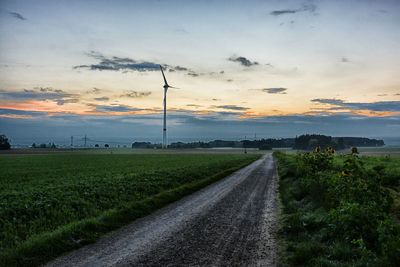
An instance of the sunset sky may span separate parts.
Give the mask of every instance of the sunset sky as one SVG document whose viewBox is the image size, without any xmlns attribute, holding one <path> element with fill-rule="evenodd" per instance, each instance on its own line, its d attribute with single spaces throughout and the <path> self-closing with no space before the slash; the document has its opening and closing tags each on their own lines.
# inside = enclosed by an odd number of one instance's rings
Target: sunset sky
<svg viewBox="0 0 400 267">
<path fill-rule="evenodd" d="M 157 142 L 161 140 L 163 80 L 158 65 L 163 65 L 169 84 L 181 88 L 168 90 L 168 134 L 170 140 L 244 139 L 244 135 L 264 137 L 288 137 L 304 133 L 319 133 L 340 136 L 400 137 L 400 1 L 167 1 L 0 1 L 0 130 L 18 143 L 38 141 L 68 140 L 70 136 L 87 134 L 93 138 L 122 138 Z"/>
</svg>

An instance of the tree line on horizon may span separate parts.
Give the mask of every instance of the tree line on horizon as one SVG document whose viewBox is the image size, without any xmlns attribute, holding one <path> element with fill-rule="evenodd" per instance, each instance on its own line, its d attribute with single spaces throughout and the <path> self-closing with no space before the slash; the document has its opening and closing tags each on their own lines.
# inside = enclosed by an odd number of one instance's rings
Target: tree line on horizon
<svg viewBox="0 0 400 267">
<path fill-rule="evenodd" d="M 335 137 L 317 134 L 306 134 L 298 136 L 294 138 L 281 138 L 277 139 L 273 138 L 254 140 L 231 141 L 227 140 L 215 140 L 207 142 L 200 141 L 196 142 L 190 142 L 186 143 L 182 142 L 172 142 L 167 148 L 177 149 L 206 148 L 231 147 L 234 148 L 257 148 L 261 150 L 270 150 L 273 148 L 291 148 L 301 150 L 311 150 L 318 146 L 322 148 L 331 147 L 338 150 L 354 147 L 374 147 L 385 146 L 384 140 L 366 138 L 364 137 Z M 156 144 L 149 142 L 133 142 L 131 148 L 149 148 L 156 149 L 161 148 L 161 144 Z M 0 133 L 0 150 L 6 150 L 12 148 L 9 139 L 4 135 Z M 54 143 L 36 145 L 34 142 L 31 147 L 34 148 L 58 148 Z M 100 147 L 97 143 L 94 147 Z M 105 148 L 110 147 L 106 143 Z"/>
<path fill-rule="evenodd" d="M 385 145 L 384 140 L 373 139 L 362 137 L 337 137 L 315 134 L 307 134 L 298 136 L 294 138 L 282 138 L 276 139 L 272 138 L 256 140 L 243 140 L 239 141 L 217 140 L 206 142 L 201 141 L 184 143 L 185 142 L 174 142 L 167 146 L 168 148 L 179 149 L 202 148 L 216 148 L 221 147 L 244 148 L 257 148 L 261 150 L 270 150 L 273 148 L 290 148 L 302 150 L 311 150 L 318 146 L 322 148 L 331 147 L 337 150 L 339 150 L 357 146 L 358 147 L 362 147 L 381 146 Z M 150 142 L 132 142 L 132 148 L 159 148 L 160 144 L 154 144 Z"/>
</svg>

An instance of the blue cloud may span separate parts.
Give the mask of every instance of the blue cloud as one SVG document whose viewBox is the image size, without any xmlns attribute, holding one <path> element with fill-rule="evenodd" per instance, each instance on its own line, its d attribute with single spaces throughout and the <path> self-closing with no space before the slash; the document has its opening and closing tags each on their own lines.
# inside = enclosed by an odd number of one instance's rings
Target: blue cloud
<svg viewBox="0 0 400 267">
<path fill-rule="evenodd" d="M 142 111 L 143 109 L 131 107 L 126 105 L 96 105 L 95 108 L 96 111 L 101 112 L 127 112 L 138 111 Z"/>
<path fill-rule="evenodd" d="M 268 88 L 260 89 L 264 92 L 271 94 L 286 94 L 287 88 L 284 88 L 279 87 L 275 88 Z"/>
<path fill-rule="evenodd" d="M 242 111 L 247 110 L 250 108 L 234 105 L 220 105 L 216 106 L 212 106 L 212 108 L 216 108 L 230 110 Z"/>
<path fill-rule="evenodd" d="M 132 91 L 127 91 L 122 94 L 121 97 L 134 98 L 139 98 L 146 97 L 151 95 L 151 92 L 149 91 L 142 92 L 138 91 L 130 90 Z"/>
<path fill-rule="evenodd" d="M 282 10 L 275 10 L 270 13 L 272 15 L 277 16 L 287 14 L 291 14 L 299 12 L 299 10 L 295 9 L 286 9 Z"/>
<path fill-rule="evenodd" d="M 110 71 L 126 71 L 128 70 L 141 72 L 152 71 L 160 71 L 160 64 L 166 69 L 174 71 L 188 71 L 188 69 L 184 67 L 180 66 L 171 66 L 166 64 L 162 64 L 148 61 L 140 61 L 125 57 L 124 58 L 115 56 L 111 57 L 107 57 L 100 53 L 93 51 L 87 53 L 88 56 L 100 61 L 96 64 L 84 65 L 78 65 L 73 67 L 73 69 L 82 69 L 97 70 L 101 71 L 105 70 Z"/>
<path fill-rule="evenodd" d="M 259 65 L 259 63 L 255 61 L 252 61 L 246 58 L 246 57 L 241 56 L 237 57 L 233 56 L 227 59 L 230 61 L 235 62 L 236 62 L 242 65 L 242 66 L 251 67 L 249 66 Z"/>
<path fill-rule="evenodd" d="M 346 109 L 359 110 L 382 111 L 387 111 L 400 112 L 400 101 L 380 101 L 367 103 L 359 102 L 347 102 L 343 100 L 339 99 L 312 99 L 311 101 L 316 103 L 332 105 L 330 109 L 334 110 L 335 109 Z"/>
<path fill-rule="evenodd" d="M 21 13 L 13 12 L 9 12 L 10 15 L 15 18 L 21 20 L 25 20 L 27 19 L 20 14 Z"/>
<path fill-rule="evenodd" d="M 0 90 L 0 99 L 14 100 L 18 101 L 25 100 L 37 100 L 44 101 L 48 100 L 56 102 L 58 105 L 62 105 L 66 103 L 75 103 L 79 102 L 79 95 L 75 94 L 71 94 L 59 89 L 55 89 L 50 87 L 40 87 L 32 89 L 25 89 L 21 91 L 12 91 Z"/>
<path fill-rule="evenodd" d="M 168 115 L 169 129 L 169 140 L 205 140 L 221 138 L 228 139 L 241 139 L 246 135 L 252 135 L 256 132 L 258 137 L 292 137 L 296 135 L 307 133 L 318 133 L 339 136 L 365 136 L 370 137 L 397 136 L 400 129 L 400 116 L 380 117 L 369 117 L 351 114 L 325 115 L 306 115 L 270 116 L 243 119 L 239 117 L 241 112 L 217 112 L 205 114 L 198 114 L 186 111 L 171 111 Z M 127 115 L 109 116 L 106 112 L 102 115 L 95 115 L 53 114 L 49 116 L 42 116 L 46 113 L 1 109 L 0 114 L 32 115 L 34 119 L 16 118 L 11 119 L 0 116 L 0 123 L 2 132 L 12 139 L 14 143 L 24 143 L 29 145 L 33 142 L 56 140 L 60 143 L 68 144 L 70 135 L 87 133 L 90 137 L 105 136 L 105 140 L 115 137 L 127 138 L 128 142 L 135 140 L 146 140 L 154 142 L 160 141 L 162 122 L 162 113 L 158 111 L 148 115 Z M 139 110 L 132 107 L 122 106 L 98 106 L 99 110 L 126 111 Z"/>
<path fill-rule="evenodd" d="M 33 111 L 29 111 L 14 109 L 0 108 L 0 115 L 19 115 L 36 116 L 47 116 L 48 114 L 47 112 Z"/>
<path fill-rule="evenodd" d="M 94 98 L 94 100 L 99 101 L 108 101 L 109 99 L 109 97 L 102 96 L 104 97 L 100 97 Z"/>
<path fill-rule="evenodd" d="M 272 14 L 270 15 L 277 16 L 291 14 L 293 14 L 301 12 L 308 12 L 312 14 L 315 14 L 317 6 L 313 4 L 306 4 L 308 5 L 303 5 L 303 7 L 296 9 L 289 9 L 275 10 L 269 13 Z"/>
</svg>

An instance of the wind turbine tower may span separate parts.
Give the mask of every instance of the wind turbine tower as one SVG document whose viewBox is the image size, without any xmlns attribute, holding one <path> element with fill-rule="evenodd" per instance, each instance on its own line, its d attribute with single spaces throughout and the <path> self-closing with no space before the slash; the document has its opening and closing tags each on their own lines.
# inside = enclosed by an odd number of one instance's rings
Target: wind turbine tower
<svg viewBox="0 0 400 267">
<path fill-rule="evenodd" d="M 178 89 L 175 87 L 173 87 L 169 85 L 164 74 L 162 66 L 160 64 L 160 69 L 162 73 L 164 81 L 164 87 L 163 85 L 164 91 L 164 100 L 163 102 L 164 106 L 163 123 L 163 139 L 162 148 L 167 148 L 167 135 L 166 130 L 167 132 L 166 123 L 166 99 L 168 88 L 174 88 Z"/>
</svg>

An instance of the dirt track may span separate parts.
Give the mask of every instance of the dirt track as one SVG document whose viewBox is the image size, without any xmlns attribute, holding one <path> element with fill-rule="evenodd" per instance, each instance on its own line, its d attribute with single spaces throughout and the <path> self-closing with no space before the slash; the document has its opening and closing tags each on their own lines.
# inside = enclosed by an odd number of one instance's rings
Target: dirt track
<svg viewBox="0 0 400 267">
<path fill-rule="evenodd" d="M 226 178 L 203 189 L 148 216 L 138 220 L 124 228 L 110 234 L 94 244 L 75 251 L 50 263 L 49 266 L 275 266 L 277 262 L 277 251 L 275 239 L 275 233 L 277 225 L 277 177 L 275 163 L 271 155 L 266 156 Z"/>
</svg>

